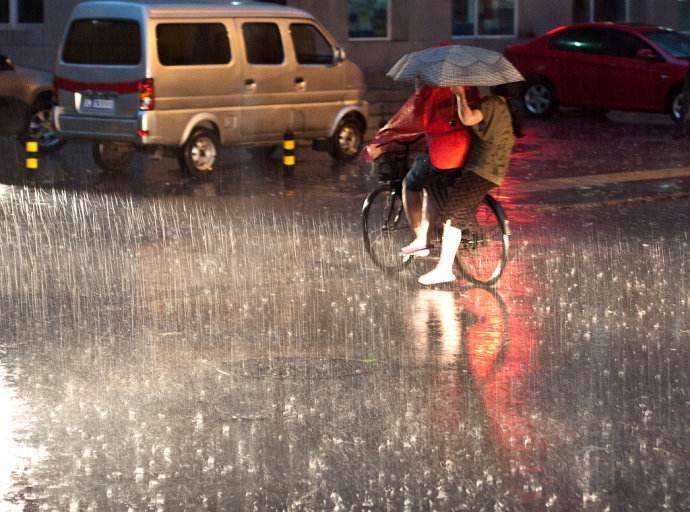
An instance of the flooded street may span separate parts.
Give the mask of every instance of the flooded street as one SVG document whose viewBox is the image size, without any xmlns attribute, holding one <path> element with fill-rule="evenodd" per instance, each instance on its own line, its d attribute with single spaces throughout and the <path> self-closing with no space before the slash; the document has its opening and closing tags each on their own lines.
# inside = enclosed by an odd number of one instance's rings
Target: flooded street
<svg viewBox="0 0 690 512">
<path fill-rule="evenodd" d="M 278 176 L 276 163 L 260 163 L 253 154 L 217 178 L 204 182 L 187 181 L 162 167 L 142 181 L 119 177 L 68 179 L 63 172 L 88 168 L 46 161 L 45 173 L 22 183 L 7 168 L 0 189 L 0 442 L 0 511 L 460 510 L 681 511 L 690 509 L 690 286 L 688 282 L 688 198 L 648 201 L 650 190 L 685 191 L 686 178 L 651 183 L 641 200 L 635 189 L 611 185 L 561 194 L 549 204 L 543 192 L 521 194 L 499 191 L 513 226 L 509 265 L 495 288 L 472 287 L 465 281 L 426 290 L 417 285 L 418 267 L 390 278 L 373 266 L 362 244 L 359 212 L 364 195 L 376 182 L 356 165 L 336 166 L 325 156 L 311 154 L 302 174 L 287 180 Z M 513 185 L 526 182 L 557 152 L 537 135 L 523 144 L 524 162 L 516 157 Z M 666 153 L 662 168 L 688 165 L 678 147 Z M 569 176 L 591 174 L 606 150 L 602 147 L 589 165 Z M 650 142 L 617 169 L 631 171 Z M 601 190 L 620 201 L 591 207 Z"/>
</svg>

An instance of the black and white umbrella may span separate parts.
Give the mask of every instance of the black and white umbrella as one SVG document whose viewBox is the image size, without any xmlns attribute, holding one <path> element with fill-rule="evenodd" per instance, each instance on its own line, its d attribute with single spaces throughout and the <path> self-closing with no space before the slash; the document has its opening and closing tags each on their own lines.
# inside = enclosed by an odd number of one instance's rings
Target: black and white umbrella
<svg viewBox="0 0 690 512">
<path fill-rule="evenodd" d="M 397 81 L 408 82 L 421 82 L 435 87 L 468 86 L 491 86 L 524 81 L 523 75 L 500 53 L 478 47 L 462 45 L 448 45 L 433 47 L 404 55 L 386 74 Z"/>
</svg>

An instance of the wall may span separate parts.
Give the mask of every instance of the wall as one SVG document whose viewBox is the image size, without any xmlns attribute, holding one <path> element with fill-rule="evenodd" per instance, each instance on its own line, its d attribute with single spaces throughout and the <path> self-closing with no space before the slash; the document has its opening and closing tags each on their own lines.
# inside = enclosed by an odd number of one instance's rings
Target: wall
<svg viewBox="0 0 690 512">
<path fill-rule="evenodd" d="M 286 4 L 307 10 L 319 18 L 346 49 L 351 59 L 360 65 L 366 73 L 371 84 L 385 83 L 384 72 L 404 53 L 426 47 L 436 42 L 451 39 L 451 0 L 392 0 L 392 33 L 389 41 L 364 41 L 348 40 L 347 0 L 287 0 Z M 13 29 L 0 28 L 0 51 L 10 56 L 19 64 L 51 70 L 64 27 L 71 10 L 80 0 L 44 0 L 46 23 L 31 28 Z M 569 23 L 572 19 L 572 0 L 518 0 L 518 39 L 537 36 L 556 26 Z M 631 0 L 631 11 L 634 21 L 643 21 L 680 28 L 679 16 L 681 11 L 679 0 Z M 511 37 L 459 39 L 464 44 L 475 44 L 500 51 L 517 38 Z"/>
</svg>

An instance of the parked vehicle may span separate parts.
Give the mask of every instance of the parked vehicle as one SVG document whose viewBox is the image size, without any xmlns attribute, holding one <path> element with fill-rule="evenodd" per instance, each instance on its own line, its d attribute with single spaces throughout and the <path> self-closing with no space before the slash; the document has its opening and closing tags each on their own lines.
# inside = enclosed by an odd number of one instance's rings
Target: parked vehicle
<svg viewBox="0 0 690 512">
<path fill-rule="evenodd" d="M 55 113 L 57 127 L 65 136 L 92 138 L 97 163 L 115 169 L 128 157 L 122 146 L 173 148 L 177 152 L 181 168 L 193 175 L 206 175 L 214 170 L 220 145 L 274 144 L 280 142 L 288 129 L 299 139 L 325 140 L 334 158 L 354 158 L 360 151 L 366 126 L 367 103 L 363 101 L 364 81 L 360 70 L 346 56 L 323 26 L 305 11 L 274 4 L 255 2 L 187 3 L 173 2 L 157 3 L 91 1 L 80 4 L 73 10 L 56 63 L 56 86 L 60 103 Z"/>
<path fill-rule="evenodd" d="M 661 27 L 638 24 L 610 23 L 590 23 L 560 27 L 528 43 L 510 46 L 505 51 L 506 56 L 527 79 L 523 99 L 526 112 L 536 116 L 546 116 L 553 113 L 559 105 L 605 110 L 609 109 L 652 112 L 668 112 L 676 123 L 681 117 L 682 84 L 690 62 L 690 36 Z"/>
<path fill-rule="evenodd" d="M 15 65 L 9 57 L 0 54 L 0 134 L 6 136 L 18 136 L 23 139 L 31 138 L 37 140 L 41 151 L 49 151 L 59 148 L 63 141 L 52 125 L 52 74 Z"/>
</svg>

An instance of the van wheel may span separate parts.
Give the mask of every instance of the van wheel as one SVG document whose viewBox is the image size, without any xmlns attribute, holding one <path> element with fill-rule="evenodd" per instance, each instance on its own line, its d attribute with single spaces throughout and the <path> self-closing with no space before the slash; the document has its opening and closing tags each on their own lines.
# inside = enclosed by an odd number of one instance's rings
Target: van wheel
<svg viewBox="0 0 690 512">
<path fill-rule="evenodd" d="M 121 142 L 105 141 L 95 141 L 92 145 L 92 155 L 94 160 L 98 167 L 107 172 L 115 172 L 120 171 L 130 166 L 134 156 L 135 148 L 130 144 Z"/>
<path fill-rule="evenodd" d="M 201 177 L 210 175 L 214 170 L 214 166 L 217 160 L 220 144 L 217 135 L 211 130 L 204 128 L 197 128 L 192 133 L 184 145 L 180 149 L 179 158 L 179 163 L 182 170 L 195 177 Z"/>
<path fill-rule="evenodd" d="M 40 151 L 47 153 L 55 151 L 61 148 L 65 141 L 58 133 L 53 125 L 52 116 L 52 103 L 48 100 L 44 98 L 39 98 L 31 108 L 30 117 L 25 133 L 20 138 L 23 140 L 35 140 L 38 142 Z"/>
<path fill-rule="evenodd" d="M 362 124 L 352 117 L 345 117 L 338 125 L 331 139 L 330 155 L 337 160 L 345 161 L 355 159 L 359 154 L 362 147 L 364 135 Z"/>
</svg>

